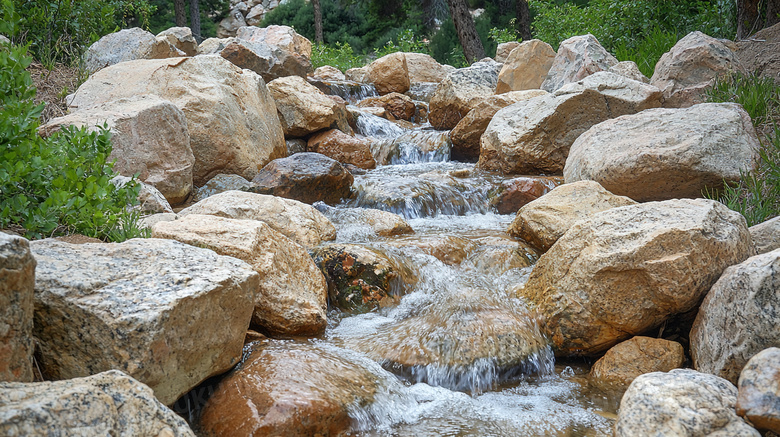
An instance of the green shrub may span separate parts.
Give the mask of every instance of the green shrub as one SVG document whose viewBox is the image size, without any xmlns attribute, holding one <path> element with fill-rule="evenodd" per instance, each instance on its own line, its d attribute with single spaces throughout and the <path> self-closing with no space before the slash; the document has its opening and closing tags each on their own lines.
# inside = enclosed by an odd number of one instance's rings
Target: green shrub
<svg viewBox="0 0 780 437">
<path fill-rule="evenodd" d="M 656 26 L 648 35 L 640 39 L 634 44 L 630 45 L 623 41 L 619 42 L 615 49 L 615 57 L 622 61 L 631 61 L 635 62 L 642 73 L 649 78 L 653 76 L 655 66 L 662 55 L 670 50 L 676 43 L 680 37 L 676 32 L 670 31 L 665 31 Z"/>
<path fill-rule="evenodd" d="M 365 65 L 364 58 L 355 54 L 349 43 L 342 43 L 338 42 L 333 46 L 329 46 L 322 44 L 313 45 L 311 60 L 313 68 L 317 68 L 325 65 L 329 65 L 337 68 L 343 72 L 351 68 L 357 68 Z"/>
<path fill-rule="evenodd" d="M 745 74 L 737 72 L 729 75 L 719 77 L 711 88 L 706 91 L 706 98 L 708 102 L 732 102 L 739 103 L 749 114 L 757 127 L 766 124 L 772 116 L 780 114 L 780 88 L 771 77 L 760 78 L 755 74 Z"/>
</svg>

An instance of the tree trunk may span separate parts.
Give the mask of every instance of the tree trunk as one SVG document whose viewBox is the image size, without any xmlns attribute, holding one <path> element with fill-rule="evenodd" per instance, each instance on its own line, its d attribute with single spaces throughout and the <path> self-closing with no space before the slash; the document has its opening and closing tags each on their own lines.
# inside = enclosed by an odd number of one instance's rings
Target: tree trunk
<svg viewBox="0 0 780 437">
<path fill-rule="evenodd" d="M 765 23 L 764 28 L 772 26 L 780 22 L 780 0 L 767 0 L 767 14 Z"/>
<path fill-rule="evenodd" d="M 520 37 L 525 41 L 532 39 L 531 31 L 530 27 L 531 25 L 529 4 L 527 0 L 516 0 L 516 23 Z"/>
<path fill-rule="evenodd" d="M 737 0 L 737 39 L 744 39 L 751 35 L 760 29 L 761 25 L 759 24 L 760 16 L 759 5 L 761 0 Z"/>
<path fill-rule="evenodd" d="M 185 0 L 174 0 L 175 19 L 175 23 L 177 27 L 186 27 L 187 24 L 186 19 L 185 4 Z"/>
<path fill-rule="evenodd" d="M 321 10 L 320 0 L 312 0 L 314 15 L 315 41 L 318 45 L 323 43 L 322 15 Z"/>
<path fill-rule="evenodd" d="M 466 4 L 466 0 L 448 0 L 450 12 L 453 21 L 465 56 L 468 62 L 472 63 L 485 57 L 485 51 L 476 29 L 474 22 L 469 12 Z"/>
<path fill-rule="evenodd" d="M 200 17 L 199 6 L 198 0 L 190 0 L 190 27 L 192 31 L 193 36 L 198 43 L 202 42 L 201 31 Z"/>
</svg>

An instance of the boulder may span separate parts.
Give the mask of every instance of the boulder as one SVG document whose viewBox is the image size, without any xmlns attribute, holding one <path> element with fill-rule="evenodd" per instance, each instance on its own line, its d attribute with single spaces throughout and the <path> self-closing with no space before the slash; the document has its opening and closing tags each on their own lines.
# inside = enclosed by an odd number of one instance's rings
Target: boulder
<svg viewBox="0 0 780 437">
<path fill-rule="evenodd" d="M 572 143 L 584 132 L 594 125 L 612 118 L 660 106 L 661 93 L 655 87 L 608 72 L 598 72 L 578 82 L 569 83 L 554 93 L 540 96 L 507 106 L 496 113 L 482 136 L 479 167 L 486 170 L 502 172 L 506 174 L 561 174 Z"/>
<path fill-rule="evenodd" d="M 741 416 L 758 429 L 771 431 L 775 433 L 780 433 L 780 348 L 772 347 L 764 350 L 753 356 L 744 367 L 740 375 L 738 383 L 738 393 L 736 405 L 737 414 Z"/>
<path fill-rule="evenodd" d="M 534 39 L 520 44 L 510 53 L 499 73 L 496 89 L 496 95 L 512 91 L 540 89 L 542 84 L 546 79 L 556 57 L 556 53 L 548 43 Z"/>
<path fill-rule="evenodd" d="M 480 139 L 496 112 L 505 107 L 518 102 L 542 95 L 546 95 L 546 91 L 538 90 L 521 91 L 509 92 L 488 97 L 471 109 L 457 124 L 450 133 L 453 146 L 451 151 L 452 159 L 466 161 L 478 161 L 480 150 Z"/>
<path fill-rule="evenodd" d="M 275 230 L 306 248 L 312 248 L 325 241 L 334 240 L 336 236 L 336 230 L 332 223 L 321 213 L 311 206 L 298 201 L 268 195 L 264 195 L 240 191 L 226 191 L 209 197 L 179 212 L 182 217 L 191 214 L 204 214 L 236 219 L 263 221 Z"/>
<path fill-rule="evenodd" d="M 139 180 L 155 187 L 172 205 L 184 202 L 192 190 L 195 159 L 190 143 L 190 137 L 185 113 L 172 103 L 153 95 L 142 95 L 134 97 L 123 98 L 105 103 L 50 120 L 47 124 L 39 129 L 39 133 L 46 137 L 66 126 L 87 127 L 91 130 L 97 130 L 105 125 L 111 133 L 112 150 L 109 159 L 115 161 L 113 169 L 119 174 L 130 177 L 137 174 Z"/>
<path fill-rule="evenodd" d="M 623 196 L 617 196 L 604 189 L 601 185 L 592 181 L 580 181 L 555 187 L 548 193 L 520 208 L 515 218 L 509 227 L 508 233 L 529 243 L 538 249 L 546 252 L 576 222 L 593 214 L 612 208 L 636 204 L 633 200 Z"/>
<path fill-rule="evenodd" d="M 249 9 L 245 16 L 245 20 L 248 26 L 257 26 L 262 23 L 266 13 L 268 12 L 265 8 L 265 6 L 261 3 L 257 4 Z"/>
<path fill-rule="evenodd" d="M 245 359 L 241 366 L 221 381 L 203 410 L 200 421 L 200 427 L 207 435 L 320 436 L 330 436 L 341 435 L 350 429 L 351 419 L 349 412 L 356 406 L 370 404 L 383 385 L 376 371 L 366 363 L 346 358 L 345 354 L 334 348 L 328 348 L 314 344 L 275 340 L 266 340 L 249 344 Z"/>
<path fill-rule="evenodd" d="M 308 140 L 307 149 L 309 152 L 313 152 L 321 154 L 333 159 L 343 164 L 351 164 L 363 169 L 372 169 L 376 167 L 376 163 L 371 152 L 371 143 L 369 138 L 351 136 L 337 129 L 333 129 L 312 135 Z"/>
<path fill-rule="evenodd" d="M 766 253 L 774 250 L 780 248 L 780 217 L 776 217 L 750 227 L 749 229 L 758 254 Z"/>
<path fill-rule="evenodd" d="M 134 239 L 118 244 L 71 244 L 44 239 L 30 244 L 37 261 L 34 330 L 40 354 L 38 363 L 46 379 L 64 379 L 86 376 L 112 369 L 121 370 L 151 387 L 160 401 L 168 405 L 209 377 L 223 373 L 235 365 L 240 358 L 244 335 L 251 319 L 254 298 L 260 278 L 245 262 L 173 241 L 153 239 Z"/>
<path fill-rule="evenodd" d="M 662 55 L 656 66 L 650 83 L 663 91 L 664 107 L 675 108 L 685 108 L 704 101 L 704 91 L 713 84 L 717 76 L 723 75 L 742 68 L 734 52 L 721 42 L 698 31 L 694 31 L 681 39 L 666 53 Z"/>
<path fill-rule="evenodd" d="M 85 68 L 90 74 L 109 66 L 123 62 L 142 59 L 161 59 L 173 57 L 185 56 L 184 52 L 178 50 L 165 39 L 156 39 L 154 35 L 147 31 L 137 28 L 124 29 L 104 36 L 90 46 L 84 55 Z"/>
<path fill-rule="evenodd" d="M 208 181 L 206 184 L 199 188 L 194 188 L 191 203 L 197 203 L 209 197 L 226 191 L 243 190 L 251 186 L 250 182 L 241 176 L 235 175 L 218 174 Z"/>
<path fill-rule="evenodd" d="M 199 55 L 215 54 L 219 54 L 225 47 L 231 43 L 236 41 L 236 37 L 231 37 L 227 38 L 208 38 L 201 42 L 198 48 Z"/>
<path fill-rule="evenodd" d="M 173 213 L 172 207 L 165 197 L 154 187 L 146 183 L 140 182 L 141 187 L 138 196 L 138 204 L 132 207 L 142 213 L 140 215 L 160 213 Z M 119 175 L 111 179 L 110 182 L 118 187 L 122 187 L 131 180 L 131 178 Z"/>
<path fill-rule="evenodd" d="M 491 199 L 491 203 L 496 209 L 499 214 L 514 214 L 522 207 L 532 201 L 541 197 L 562 183 L 561 177 L 542 177 L 518 177 L 501 182 L 499 189 L 500 193 L 495 198 Z"/>
<path fill-rule="evenodd" d="M 156 223 L 163 221 L 171 221 L 178 220 L 179 216 L 175 213 L 157 213 L 145 217 L 139 220 L 138 225 L 140 229 L 148 229 L 151 233 L 151 230 Z M 102 241 L 98 240 L 97 243 Z M 65 242 L 71 242 L 70 240 Z"/>
<path fill-rule="evenodd" d="M 492 61 L 486 62 L 478 62 L 469 67 L 458 69 L 449 73 L 447 77 L 441 81 L 430 101 L 429 108 L 429 121 L 434 128 L 441 130 L 453 129 L 461 119 L 481 102 L 495 93 L 498 74 L 502 65 Z"/>
<path fill-rule="evenodd" d="M 620 406 L 614 436 L 619 437 L 656 436 L 713 436 L 760 437 L 759 433 L 736 414 L 734 409 L 737 393 L 736 387 L 724 379 L 687 369 L 676 369 L 667 373 L 655 372 L 637 377 L 623 396 Z"/>
<path fill-rule="evenodd" d="M 645 201 L 702 197 L 704 192 L 722 189 L 725 183 L 739 182 L 742 172 L 754 169 L 759 160 L 759 142 L 750 117 L 739 104 L 732 103 L 707 103 L 684 109 L 653 109 L 599 123 L 578 137 L 571 147 L 564 170 L 564 181 L 594 180 L 613 193 L 626 196 L 641 202 Z"/>
<path fill-rule="evenodd" d="M 340 163 L 322 154 L 309 152 L 296 154 L 287 158 L 276 159 L 264 167 L 255 177 L 249 190 L 259 194 L 268 194 L 298 200 L 309 204 L 320 201 L 330 204 L 339 203 L 341 199 L 350 197 L 353 177 Z"/>
<path fill-rule="evenodd" d="M 587 34 L 569 38 L 560 43 L 557 53 L 549 70 L 547 77 L 541 85 L 541 89 L 552 92 L 557 90 L 567 83 L 579 81 L 594 73 L 607 70 L 618 63 L 617 59 L 605 50 L 593 35 Z"/>
<path fill-rule="evenodd" d="M 35 437 L 71 435 L 132 437 L 138 436 L 177 437 L 194 437 L 195 435 L 184 420 L 160 402 L 149 387 L 119 370 L 110 370 L 90 376 L 60 381 L 51 381 L 31 383 L 0 383 L 0 434 L 9 437 Z"/>
<path fill-rule="evenodd" d="M 767 347 L 780 347 L 780 332 L 777 328 L 777 316 L 780 311 L 780 276 L 776 273 L 780 267 L 780 249 L 763 254 L 754 256 L 739 264 L 726 269 L 707 295 L 702 303 L 690 333 L 691 353 L 695 368 L 700 371 L 714 374 L 736 383 L 743 368 L 751 357 Z"/>
<path fill-rule="evenodd" d="M 286 137 L 302 137 L 321 130 L 336 127 L 337 103 L 328 97 L 321 91 L 301 77 L 295 76 L 289 76 L 272 80 L 267 85 L 269 92 L 275 101 L 284 133 Z"/>
<path fill-rule="evenodd" d="M 326 321 L 327 287 L 325 279 L 305 248 L 289 239 L 262 221 L 230 219 L 211 215 L 188 214 L 175 221 L 158 222 L 153 228 L 152 237 L 176 240 L 193 246 L 210 249 L 221 255 L 237 258 L 248 263 L 260 276 L 260 284 L 254 299 L 254 311 L 251 322 L 271 335 L 290 336 L 309 336 L 319 334 L 325 329 Z"/>
<path fill-rule="evenodd" d="M 404 56 L 407 64 L 408 76 L 411 84 L 424 83 L 438 83 L 445 79 L 448 73 L 456 69 L 452 66 L 439 64 L 434 58 L 429 55 L 423 53 L 405 52 Z"/>
<path fill-rule="evenodd" d="M 347 80 L 356 82 L 362 84 L 366 84 L 371 83 L 369 72 L 369 66 L 364 66 L 366 67 L 361 67 L 348 69 L 345 73 L 345 77 Z"/>
<path fill-rule="evenodd" d="M 187 56 L 194 56 L 198 54 L 198 44 L 194 37 L 190 28 L 188 27 L 172 27 L 157 34 L 156 38 L 158 39 L 163 38 L 170 44 L 177 49 L 183 52 Z"/>
<path fill-rule="evenodd" d="M 625 206 L 600 212 L 578 221 L 539 259 L 521 293 L 546 320 L 557 355 L 595 355 L 628 338 L 658 326 L 673 315 L 693 310 L 725 269 L 746 259 L 753 250 L 744 217 L 716 201 L 682 199 Z"/>
<path fill-rule="evenodd" d="M 327 210 L 325 212 L 329 218 L 340 225 L 349 226 L 355 226 L 369 228 L 372 233 L 381 237 L 387 237 L 414 233 L 414 231 L 405 219 L 399 215 L 386 211 L 376 209 L 358 208 L 331 208 L 326 206 Z"/>
<path fill-rule="evenodd" d="M 508 58 L 513 50 L 521 44 L 520 42 L 516 41 L 511 41 L 498 44 L 496 51 L 495 61 L 501 63 L 505 63 L 507 58 Z"/>
<path fill-rule="evenodd" d="M 754 73 L 762 78 L 767 77 L 774 78 L 776 83 L 780 83 L 780 52 L 771 48 L 780 44 L 780 23 L 779 23 L 755 33 L 752 37 L 738 41 L 737 44 L 736 55 L 740 62 L 747 71 Z"/>
<path fill-rule="evenodd" d="M 383 108 L 396 119 L 400 119 L 410 121 L 415 113 L 415 105 L 411 98 L 405 95 L 394 92 L 378 97 L 369 97 L 359 102 L 357 106 L 362 108 L 367 107 L 379 107 Z"/>
<path fill-rule="evenodd" d="M 637 336 L 611 347 L 592 367 L 589 376 L 590 383 L 603 389 L 626 390 L 634 379 L 641 375 L 653 372 L 666 372 L 681 367 L 686 359 L 682 345 L 678 342 L 655 338 Z"/>
<path fill-rule="evenodd" d="M 338 68 L 328 65 L 317 67 L 310 76 L 317 79 L 325 81 L 345 81 L 346 79 L 345 75 Z"/>
<path fill-rule="evenodd" d="M 102 70 L 92 75 L 77 91 L 69 106 L 71 110 L 81 110 L 107 102 L 140 94 L 153 94 L 171 102 L 185 114 L 195 163 L 193 169 L 193 184 L 202 185 L 215 175 L 221 173 L 238 174 L 248 179 L 254 177 L 262 166 L 274 159 L 285 155 L 286 149 L 282 130 L 275 104 L 261 78 L 256 74 L 242 70 L 220 57 L 213 55 L 161 60 L 141 60 L 122 63 Z"/>
<path fill-rule="evenodd" d="M 247 25 L 244 15 L 240 10 L 233 8 L 230 11 L 227 17 L 220 21 L 217 30 L 217 37 L 222 38 L 235 37 L 238 29 Z"/>
<path fill-rule="evenodd" d="M 21 382 L 29 382 L 33 380 L 33 354 L 34 350 L 33 327 L 33 302 L 35 279 L 36 261 L 30 251 L 29 242 L 24 238 L 0 232 L 0 381 Z M 0 413 L 0 431 L 3 426 L 2 413 Z M 2 411 L 2 398 L 0 394 L 0 411 Z"/>
<path fill-rule="evenodd" d="M 286 139 L 285 143 L 287 147 L 287 155 L 290 156 L 297 153 L 302 153 L 307 151 L 307 140 L 299 138 L 292 138 L 290 139 Z"/>
<path fill-rule="evenodd" d="M 645 83 L 649 83 L 650 81 L 639 69 L 637 65 L 634 61 L 621 61 L 608 69 L 607 71 L 621 75 L 626 77 L 630 79 L 636 80 Z"/>
<path fill-rule="evenodd" d="M 384 56 L 374 61 L 367 66 L 368 70 L 368 80 L 373 84 L 380 95 L 396 92 L 402 94 L 409 90 L 410 82 L 407 62 L 404 52 L 396 52 Z"/>
</svg>

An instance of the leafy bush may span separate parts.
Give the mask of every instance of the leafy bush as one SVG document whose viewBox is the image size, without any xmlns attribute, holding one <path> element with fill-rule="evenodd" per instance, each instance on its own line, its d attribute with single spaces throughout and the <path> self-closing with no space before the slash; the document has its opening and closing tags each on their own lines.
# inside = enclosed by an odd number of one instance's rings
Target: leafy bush
<svg viewBox="0 0 780 437">
<path fill-rule="evenodd" d="M 351 68 L 357 68 L 365 65 L 363 57 L 355 55 L 353 50 L 349 43 L 342 43 L 338 42 L 333 46 L 329 46 L 322 44 L 313 45 L 311 60 L 313 68 L 317 68 L 325 65 L 329 65 L 337 68 L 343 72 Z"/>
<path fill-rule="evenodd" d="M 109 182 L 115 175 L 112 169 L 113 163 L 107 162 L 111 149 L 108 131 L 90 132 L 85 129 L 69 128 L 44 140 L 36 134 L 43 105 L 36 105 L 32 102 L 36 92 L 27 69 L 32 60 L 24 47 L 0 45 L 0 158 L 0 227 L 21 232 L 28 238 L 37 238 L 70 233 L 79 233 L 93 237 L 108 239 L 123 235 L 136 236 L 141 233 L 133 224 L 136 217 L 126 209 L 126 205 L 136 203 L 140 185 L 134 180 L 119 189 Z"/>
<path fill-rule="evenodd" d="M 772 116 L 780 114 L 780 88 L 771 77 L 760 78 L 755 74 L 745 74 L 738 72 L 718 78 L 715 83 L 706 93 L 707 102 L 733 102 L 741 104 L 751 117 L 755 125 L 759 127 L 769 122 Z"/>
</svg>

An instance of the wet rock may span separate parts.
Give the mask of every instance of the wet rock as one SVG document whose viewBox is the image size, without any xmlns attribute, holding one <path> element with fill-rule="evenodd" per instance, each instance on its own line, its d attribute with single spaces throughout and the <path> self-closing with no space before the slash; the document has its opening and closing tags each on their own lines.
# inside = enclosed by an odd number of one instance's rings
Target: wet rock
<svg viewBox="0 0 780 437">
<path fill-rule="evenodd" d="M 33 329 L 33 302 L 36 262 L 30 251 L 29 242 L 24 238 L 0 232 L 0 381 L 29 382 L 33 380 L 33 352 L 34 348 Z M 0 430 L 4 427 L 0 418 Z"/>
<path fill-rule="evenodd" d="M 636 63 L 632 61 L 621 61 L 608 69 L 607 71 L 621 75 L 626 77 L 630 79 L 636 80 L 645 83 L 649 83 L 650 81 L 645 75 L 641 73 Z"/>
<path fill-rule="evenodd" d="M 513 50 L 521 44 L 520 42 L 516 41 L 511 41 L 507 42 L 498 44 L 496 51 L 495 61 L 501 63 L 506 63 L 507 58 L 508 58 Z"/>
<path fill-rule="evenodd" d="M 307 248 L 312 248 L 325 241 L 334 240 L 336 236 L 336 230 L 332 223 L 321 213 L 311 206 L 298 201 L 272 196 L 239 191 L 228 191 L 211 196 L 179 212 L 182 217 L 191 214 L 204 214 L 236 219 L 264 221 L 272 228 L 299 244 Z"/>
<path fill-rule="evenodd" d="M 655 372 L 637 377 L 622 398 L 615 430 L 615 437 L 669 435 L 708 436 L 741 436 L 760 437 L 759 433 L 737 416 L 734 410 L 737 392 L 736 387 L 724 379 L 687 369 L 676 369 L 667 373 Z"/>
<path fill-rule="evenodd" d="M 305 248 L 289 239 L 262 221 L 229 219 L 210 215 L 189 214 L 176 221 L 160 222 L 153 227 L 152 237 L 172 239 L 194 246 L 213 250 L 218 254 L 237 258 L 248 263 L 260 276 L 260 284 L 254 299 L 254 311 L 251 322 L 272 335 L 293 336 L 317 335 L 325 329 L 326 321 L 327 289 L 326 281 Z"/>
<path fill-rule="evenodd" d="M 430 101 L 429 108 L 429 121 L 434 128 L 441 130 L 453 129 L 466 114 L 484 100 L 494 94 L 496 87 L 498 74 L 501 68 L 501 64 L 490 62 L 478 62 L 469 67 L 458 69 L 449 73 L 447 77 L 441 81 Z"/>
<path fill-rule="evenodd" d="M 594 125 L 612 118 L 660 106 L 661 92 L 654 87 L 613 73 L 599 72 L 577 82 L 569 83 L 554 93 L 525 100 L 503 108 L 496 113 L 482 136 L 479 167 L 486 170 L 502 172 L 506 174 L 561 174 L 572 143 L 584 132 Z"/>
<path fill-rule="evenodd" d="M 515 91 L 539 89 L 546 78 L 555 58 L 556 54 L 550 45 L 537 39 L 525 41 L 517 46 L 503 63 L 504 64 L 499 74 L 496 90 L 497 94 Z"/>
<path fill-rule="evenodd" d="M 333 159 L 343 164 L 351 164 L 363 169 L 372 169 L 376 167 L 376 163 L 371 152 L 371 143 L 369 138 L 351 136 L 337 129 L 333 129 L 312 135 L 308 140 L 307 149 L 309 152 L 313 152 L 321 154 Z"/>
<path fill-rule="evenodd" d="M 121 370 L 151 387 L 160 401 L 168 405 L 208 377 L 225 372 L 239 361 L 245 331 L 249 324 L 259 277 L 246 263 L 202 249 L 167 240 L 135 239 L 119 244 L 86 244 L 76 245 L 48 240 L 34 241 L 30 246 L 37 261 L 34 330 L 40 353 L 39 363 L 45 379 L 65 379 L 84 376 L 111 369 Z"/>
<path fill-rule="evenodd" d="M 420 83 L 413 83 L 410 88 L 411 89 L 404 94 L 409 96 L 416 101 L 425 103 L 429 103 L 436 90 L 438 86 L 438 82 L 422 82 Z M 454 71 L 454 68 L 450 71 Z"/>
<path fill-rule="evenodd" d="M 468 264 L 473 265 L 474 269 L 487 275 L 494 276 L 499 276 L 511 269 L 520 269 L 529 267 L 538 260 L 538 253 L 528 245 L 508 238 L 489 237 L 485 237 L 478 240 L 479 247 L 471 252 L 468 258 Z"/>
<path fill-rule="evenodd" d="M 244 15 L 240 10 L 233 8 L 235 9 L 231 9 L 227 17 L 220 21 L 217 30 L 217 37 L 222 38 L 235 37 L 238 29 L 247 25 Z"/>
<path fill-rule="evenodd" d="M 175 104 L 185 115 L 190 136 L 190 143 L 195 159 L 193 170 L 193 184 L 202 185 L 215 175 L 221 173 L 238 174 L 250 180 L 268 162 L 287 153 L 275 103 L 258 75 L 242 70 L 220 57 L 202 56 L 164 60 L 142 60 L 123 63 L 102 70 L 92 75 L 78 90 L 69 106 L 71 110 L 79 110 L 114 100 L 139 94 L 154 94 Z"/>
<path fill-rule="evenodd" d="M 240 27 L 237 31 L 235 38 L 257 44 L 263 44 L 267 45 L 272 54 L 268 71 L 261 74 L 266 82 L 280 77 L 296 75 L 305 78 L 312 70 L 311 60 L 312 46 L 309 40 L 296 32 L 292 27 L 280 25 L 271 25 L 264 28 L 260 28 L 253 26 Z"/>
<path fill-rule="evenodd" d="M 369 74 L 369 70 L 368 65 L 364 67 L 354 68 L 349 69 L 345 72 L 345 76 L 347 80 L 353 81 L 359 83 L 372 83 Z"/>
<path fill-rule="evenodd" d="M 448 265 L 457 265 L 463 262 L 477 247 L 475 243 L 468 239 L 450 235 L 444 235 L 440 236 L 416 236 L 404 237 L 386 243 L 390 246 L 413 250 L 430 255 L 436 258 L 440 261 Z"/>
<path fill-rule="evenodd" d="M 770 430 L 776 433 L 780 433 L 780 348 L 772 347 L 764 350 L 753 356 L 748 362 L 741 372 L 738 385 L 738 394 L 736 406 L 736 413 L 760 430 Z"/>
<path fill-rule="evenodd" d="M 194 37 L 190 28 L 188 27 L 172 27 L 158 33 L 156 37 L 158 39 L 162 38 L 177 49 L 183 52 L 187 56 L 194 56 L 198 54 L 198 44 Z"/>
<path fill-rule="evenodd" d="M 383 237 L 387 237 L 414 233 L 414 231 L 405 219 L 399 215 L 386 211 L 376 209 L 358 208 L 333 208 L 328 211 L 329 216 L 341 223 L 353 224 L 359 223 L 371 228 L 371 231 L 378 236 Z"/>
<path fill-rule="evenodd" d="M 724 184 L 739 181 L 744 170 L 755 168 L 759 159 L 759 143 L 750 117 L 740 105 L 732 103 L 706 103 L 683 109 L 652 109 L 606 121 L 594 126 L 578 137 L 571 147 L 564 171 L 564 181 L 594 180 L 613 193 L 626 196 L 640 202 L 644 201 L 702 197 L 704 192 L 722 189 Z"/>
<path fill-rule="evenodd" d="M 192 203 L 196 203 L 209 197 L 226 191 L 243 190 L 251 186 L 250 182 L 238 175 L 219 174 L 210 179 L 203 187 L 193 189 Z"/>
<path fill-rule="evenodd" d="M 374 61 L 367 66 L 368 70 L 368 80 L 373 84 L 380 95 L 396 92 L 402 94 L 409 90 L 410 84 L 407 61 L 404 53 L 400 52 L 396 52 L 384 56 Z"/>
<path fill-rule="evenodd" d="M 306 152 L 297 154 L 287 158 L 276 159 L 264 167 L 252 181 L 252 185 L 249 190 L 255 193 L 273 195 L 298 200 L 309 204 L 319 201 L 331 204 L 339 203 L 341 199 L 350 197 L 353 177 L 340 163 L 322 154 Z"/>
<path fill-rule="evenodd" d="M 339 435 L 348 430 L 351 422 L 349 412 L 354 407 L 371 403 L 381 384 L 376 374 L 366 364 L 349 359 L 332 349 L 310 344 L 275 340 L 268 340 L 248 345 L 246 358 L 239 368 L 222 380 L 203 411 L 200 424 L 206 435 L 261 435 L 270 436 L 293 435 L 322 436 Z"/>
<path fill-rule="evenodd" d="M 350 244 L 330 244 L 315 249 L 313 256 L 314 260 L 328 280 L 329 294 L 331 304 L 345 311 L 360 313 L 368 312 L 396 302 L 398 295 L 398 290 L 394 288 L 394 282 L 399 275 L 389 258 L 379 252 L 360 245 Z"/>
<path fill-rule="evenodd" d="M 115 161 L 114 171 L 128 177 L 137 174 L 139 180 L 156 187 L 171 204 L 178 204 L 184 202 L 192 189 L 195 159 L 190 143 L 190 137 L 185 114 L 175 105 L 154 95 L 144 95 L 119 99 L 53 119 L 39 129 L 39 133 L 46 138 L 66 126 L 86 127 L 95 131 L 106 124 L 111 134 L 112 150 L 108 160 Z"/>
<path fill-rule="evenodd" d="M 725 269 L 746 259 L 752 253 L 752 243 L 743 217 L 716 201 L 682 199 L 631 205 L 599 212 L 577 222 L 538 260 L 522 293 L 545 318 L 558 355 L 594 355 L 627 338 L 658 326 L 671 316 L 693 310 Z"/>
<path fill-rule="evenodd" d="M 307 141 L 304 139 L 296 138 L 292 138 L 285 141 L 287 146 L 288 156 L 298 153 L 302 153 L 307 151 Z"/>
<path fill-rule="evenodd" d="M 654 86 L 658 87 L 663 92 L 664 102 L 664 107 L 675 108 L 685 108 L 704 101 L 704 91 L 714 83 L 716 77 L 742 68 L 735 54 L 721 42 L 698 31 L 694 31 L 681 39 L 666 53 L 659 60 L 650 82 Z"/>
<path fill-rule="evenodd" d="M 541 90 L 527 90 L 523 91 L 508 92 L 488 97 L 478 104 L 463 117 L 451 131 L 450 136 L 453 144 L 452 151 L 452 159 L 464 161 L 478 161 L 480 150 L 480 138 L 487 128 L 494 115 L 501 109 L 512 104 L 535 97 L 548 94 Z"/>
<path fill-rule="evenodd" d="M 618 344 L 609 349 L 606 354 L 595 363 L 591 369 L 589 377 L 590 383 L 605 389 L 612 389 L 623 390 L 627 389 L 633 380 L 641 375 L 653 372 L 667 372 L 673 369 L 682 367 L 685 357 L 682 345 L 676 342 L 667 340 L 640 336 L 637 336 Z"/>
<path fill-rule="evenodd" d="M 138 196 L 138 204 L 131 208 L 138 210 L 143 214 L 148 213 L 172 213 L 173 211 L 171 206 L 164 196 L 154 187 L 139 181 L 141 187 Z M 130 182 L 131 178 L 123 176 L 116 176 L 109 181 L 116 186 L 121 187 Z"/>
<path fill-rule="evenodd" d="M 758 254 L 766 253 L 774 250 L 780 248 L 780 217 L 775 217 L 777 218 L 770 219 L 749 228 L 750 232 Z"/>
<path fill-rule="evenodd" d="M 157 400 L 149 387 L 118 370 L 110 370 L 91 376 L 60 381 L 29 383 L 0 383 L 0 434 L 10 437 L 28 437 L 64 435 L 129 437 L 133 436 L 188 437 L 195 435 L 184 420 Z"/>
<path fill-rule="evenodd" d="M 161 59 L 173 57 L 184 56 L 185 54 L 174 47 L 165 39 L 158 40 L 150 32 L 137 28 L 124 29 L 104 36 L 88 48 L 84 56 L 85 68 L 89 73 L 93 73 L 106 67 L 126 61 L 145 59 Z"/>
<path fill-rule="evenodd" d="M 369 107 L 379 107 L 383 108 L 396 119 L 411 120 L 415 113 L 415 105 L 411 98 L 405 95 L 394 92 L 378 97 L 370 97 L 359 102 L 357 106 L 362 108 Z"/>
<path fill-rule="evenodd" d="M 268 90 L 275 101 L 284 133 L 286 137 L 302 137 L 321 130 L 335 127 L 337 114 L 337 103 L 328 97 L 321 91 L 301 77 L 295 76 L 289 76 L 272 80 L 268 84 Z"/>
<path fill-rule="evenodd" d="M 438 83 L 445 79 L 448 73 L 456 69 L 452 66 L 439 64 L 434 58 L 429 55 L 423 53 L 405 52 L 404 56 L 406 60 L 408 73 L 410 84 L 427 83 Z"/>
<path fill-rule="evenodd" d="M 552 93 L 568 83 L 579 81 L 594 73 L 607 70 L 618 63 L 617 59 L 605 50 L 593 35 L 589 34 L 572 37 L 563 41 L 560 45 L 547 77 L 540 88 Z"/>
<path fill-rule="evenodd" d="M 337 68 L 329 65 L 325 65 L 315 69 L 311 75 L 311 77 L 321 80 L 326 81 L 342 81 L 346 80 L 346 76 Z"/>
<path fill-rule="evenodd" d="M 514 214 L 522 207 L 532 201 L 541 197 L 562 183 L 561 177 L 519 177 L 502 182 L 500 188 L 501 192 L 491 201 L 499 214 Z"/>
<path fill-rule="evenodd" d="M 581 181 L 554 187 L 550 192 L 520 208 L 508 231 L 510 235 L 528 242 L 542 251 L 546 251 L 577 221 L 598 212 L 617 207 L 636 204 L 633 200 L 622 196 L 616 196 L 606 190 L 597 183 L 592 181 Z"/>
<path fill-rule="evenodd" d="M 778 313 L 780 315 L 780 276 L 776 273 L 780 267 L 780 249 L 760 255 L 754 256 L 739 264 L 726 269 L 707 295 L 702 303 L 690 334 L 691 352 L 695 368 L 700 371 L 714 374 L 736 383 L 743 368 L 751 357 L 765 348 L 780 346 L 780 332 L 777 328 Z"/>
</svg>

